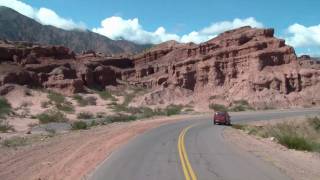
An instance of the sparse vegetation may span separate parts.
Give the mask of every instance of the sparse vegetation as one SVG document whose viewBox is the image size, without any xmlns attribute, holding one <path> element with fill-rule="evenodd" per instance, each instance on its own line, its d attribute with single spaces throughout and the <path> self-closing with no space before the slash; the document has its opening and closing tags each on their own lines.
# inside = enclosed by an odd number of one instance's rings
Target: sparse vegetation
<svg viewBox="0 0 320 180">
<path fill-rule="evenodd" d="M 96 105 L 96 99 L 97 101 L 96 97 L 93 96 L 85 97 L 82 96 L 77 94 L 78 95 L 74 95 L 73 98 L 74 99 L 76 100 L 79 106 L 95 105 Z"/>
<path fill-rule="evenodd" d="M 165 114 L 168 116 L 180 114 L 183 107 L 180 105 L 171 105 L 167 106 L 164 110 Z"/>
<path fill-rule="evenodd" d="M 228 108 L 225 106 L 221 104 L 209 104 L 209 108 L 214 110 L 217 111 L 228 111 Z"/>
<path fill-rule="evenodd" d="M 0 98 L 0 118 L 4 118 L 5 116 L 11 112 L 11 106 L 5 98 L 1 97 Z"/>
<path fill-rule="evenodd" d="M 18 137 L 14 137 L 7 139 L 5 139 L 2 143 L 3 146 L 10 147 L 15 147 L 20 146 L 27 145 L 27 139 L 24 137 L 20 137 L 16 136 Z"/>
<path fill-rule="evenodd" d="M 314 117 L 312 117 L 308 118 L 308 121 L 311 126 L 317 131 L 320 131 L 320 118 L 316 116 Z"/>
<path fill-rule="evenodd" d="M 58 110 L 48 110 L 38 115 L 37 118 L 39 119 L 40 123 L 46 124 L 44 123 L 59 122 L 66 122 L 67 120 L 66 116 L 61 112 Z"/>
<path fill-rule="evenodd" d="M 68 102 L 60 104 L 56 104 L 57 109 L 58 109 L 65 112 L 70 113 L 74 112 L 74 108 L 72 104 Z"/>
<path fill-rule="evenodd" d="M 99 96 L 103 99 L 106 100 L 117 101 L 117 100 L 111 93 L 111 91 L 106 90 L 104 91 L 98 91 Z"/>
<path fill-rule="evenodd" d="M 70 113 L 74 112 L 74 108 L 70 102 L 67 102 L 64 96 L 58 93 L 53 92 L 49 92 L 48 97 L 51 103 L 55 104 L 56 108 L 60 110 L 65 112 Z"/>
<path fill-rule="evenodd" d="M 88 129 L 88 126 L 86 122 L 82 121 L 75 121 L 77 122 L 73 122 L 71 126 L 72 126 L 72 130 L 75 130 Z"/>
<path fill-rule="evenodd" d="M 217 111 L 232 111 L 237 112 L 250 110 L 254 110 L 246 100 L 241 100 L 237 101 L 234 101 L 232 106 L 230 107 L 226 107 L 225 105 L 219 104 L 214 104 L 214 103 L 209 105 L 209 108 L 214 110 Z"/>
<path fill-rule="evenodd" d="M 117 114 L 118 115 L 110 116 L 106 117 L 104 121 L 107 123 L 122 122 L 126 122 L 133 121 L 137 119 L 137 117 L 133 115 Z"/>
<path fill-rule="evenodd" d="M 89 96 L 85 98 L 85 102 L 86 101 L 88 105 L 96 105 L 97 103 L 96 104 L 97 98 L 93 96 Z"/>
<path fill-rule="evenodd" d="M 88 112 L 80 112 L 77 116 L 78 119 L 90 119 L 94 118 L 94 115 L 92 113 Z"/>
<path fill-rule="evenodd" d="M 64 96 L 58 93 L 53 92 L 49 92 L 48 97 L 48 99 L 56 104 L 61 104 L 66 102 L 64 101 L 66 101 Z"/>
<path fill-rule="evenodd" d="M 237 124 L 233 125 L 233 128 L 239 129 L 243 130 L 249 134 L 256 135 L 264 138 L 273 137 L 277 140 L 277 142 L 291 149 L 310 151 L 320 152 L 320 134 L 319 130 L 320 120 L 317 116 L 312 118 L 307 118 L 307 120 L 302 122 L 284 122 L 273 125 L 258 126 L 248 125 L 241 125 Z"/>
<path fill-rule="evenodd" d="M 0 120 L 0 132 L 5 133 L 10 131 L 14 131 L 14 130 L 13 126 L 12 126 L 6 122 L 2 120 Z"/>
</svg>

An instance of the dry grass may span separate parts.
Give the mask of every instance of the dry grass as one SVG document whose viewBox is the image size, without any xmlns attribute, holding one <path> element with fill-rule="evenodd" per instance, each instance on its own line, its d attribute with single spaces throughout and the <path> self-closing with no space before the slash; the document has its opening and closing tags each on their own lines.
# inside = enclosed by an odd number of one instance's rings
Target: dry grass
<svg viewBox="0 0 320 180">
<path fill-rule="evenodd" d="M 297 121 L 293 121 L 283 122 L 275 124 L 268 124 L 263 126 L 245 125 L 241 125 L 237 124 L 233 125 L 233 128 L 239 129 L 243 130 L 249 134 L 256 135 L 264 138 L 273 137 L 277 140 L 277 142 L 291 149 L 302 150 L 309 151 L 320 152 L 320 118 L 316 117 L 308 118 L 304 120 L 299 122 Z"/>
</svg>

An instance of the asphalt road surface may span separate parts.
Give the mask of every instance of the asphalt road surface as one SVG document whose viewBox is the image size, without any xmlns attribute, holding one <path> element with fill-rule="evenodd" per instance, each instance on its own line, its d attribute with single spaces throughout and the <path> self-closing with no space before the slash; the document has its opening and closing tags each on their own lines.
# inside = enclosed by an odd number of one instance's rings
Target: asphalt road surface
<svg viewBox="0 0 320 180">
<path fill-rule="evenodd" d="M 115 152 L 107 159 L 90 175 L 89 179 L 96 180 L 196 180 L 277 180 L 284 180 L 289 179 L 285 174 L 271 164 L 262 160 L 248 152 L 244 152 L 225 142 L 222 131 L 226 126 L 213 125 L 210 117 L 200 117 L 161 126 L 138 136 Z M 303 109 L 301 110 L 254 112 L 235 113 L 231 114 L 233 123 L 244 123 L 249 121 L 266 120 L 298 116 L 320 114 L 320 109 Z"/>
</svg>

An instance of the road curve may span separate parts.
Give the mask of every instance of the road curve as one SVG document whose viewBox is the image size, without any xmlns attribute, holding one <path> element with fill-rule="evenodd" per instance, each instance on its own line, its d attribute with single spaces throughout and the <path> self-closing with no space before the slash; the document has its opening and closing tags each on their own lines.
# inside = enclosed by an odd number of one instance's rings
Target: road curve
<svg viewBox="0 0 320 180">
<path fill-rule="evenodd" d="M 97 180 L 172 180 L 195 179 L 190 176 L 188 179 L 185 174 L 182 165 L 181 157 L 179 154 L 179 138 L 184 129 L 192 125 L 184 134 L 184 147 L 190 164 L 195 174 L 195 178 L 201 180 L 213 179 L 222 180 L 274 180 L 284 180 L 289 179 L 285 174 L 275 167 L 270 164 L 247 152 L 242 151 L 229 144 L 224 141 L 223 133 L 224 126 L 213 125 L 209 117 L 204 117 L 200 118 L 193 118 L 175 123 L 164 125 L 138 136 L 116 151 L 93 172 L 88 179 Z M 303 109 L 301 110 L 275 111 L 235 113 L 231 114 L 233 123 L 241 123 L 249 121 L 274 119 L 297 116 L 310 115 L 314 115 L 320 112 L 320 109 Z"/>
</svg>

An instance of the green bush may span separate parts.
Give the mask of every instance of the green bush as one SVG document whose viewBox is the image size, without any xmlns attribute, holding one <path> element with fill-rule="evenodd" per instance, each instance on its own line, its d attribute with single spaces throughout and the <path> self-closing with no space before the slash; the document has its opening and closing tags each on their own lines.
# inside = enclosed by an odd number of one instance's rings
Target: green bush
<svg viewBox="0 0 320 180">
<path fill-rule="evenodd" d="M 223 106 L 225 105 L 219 104 L 211 104 L 210 103 L 209 108 L 214 110 L 217 111 L 228 111 L 227 107 Z"/>
<path fill-rule="evenodd" d="M 279 134 L 281 135 L 277 135 L 276 138 L 279 142 L 281 144 L 289 148 L 290 149 L 303 150 L 310 151 L 314 148 L 313 147 L 312 143 L 304 138 L 304 137 L 296 135 L 290 134 Z"/>
<path fill-rule="evenodd" d="M 81 106 L 87 106 L 88 105 L 87 101 L 85 101 L 83 97 L 80 95 L 77 94 L 73 96 L 73 99 L 76 100 L 80 107 Z"/>
<path fill-rule="evenodd" d="M 49 92 L 48 97 L 51 103 L 53 102 L 57 108 L 59 110 L 70 113 L 73 112 L 74 112 L 74 108 L 70 102 L 67 102 L 64 96 L 58 93 L 53 92 Z"/>
<path fill-rule="evenodd" d="M 88 112 L 80 112 L 77 116 L 78 119 L 90 119 L 94 118 L 94 115 L 92 113 Z"/>
<path fill-rule="evenodd" d="M 55 103 L 56 104 L 60 104 L 65 103 L 65 97 L 62 95 L 58 93 L 53 92 L 49 92 L 48 96 L 47 96 L 49 100 Z"/>
<path fill-rule="evenodd" d="M 58 109 L 65 112 L 70 113 L 74 112 L 74 106 L 73 108 L 72 104 L 68 103 L 63 103 L 61 104 L 56 104 L 57 109 Z"/>
<path fill-rule="evenodd" d="M 2 143 L 3 145 L 7 147 L 15 147 L 20 146 L 27 145 L 27 139 L 24 137 L 11 137 L 13 138 L 5 139 Z"/>
<path fill-rule="evenodd" d="M 1 97 L 0 98 L 0 118 L 5 118 L 3 117 L 11 112 L 11 106 L 5 98 Z"/>
<path fill-rule="evenodd" d="M 61 112 L 57 110 L 48 110 L 38 115 L 37 118 L 39 119 L 40 123 L 46 124 L 44 123 L 59 122 L 66 122 L 67 120 L 66 116 Z"/>
<path fill-rule="evenodd" d="M 165 114 L 168 116 L 180 114 L 183 107 L 180 105 L 168 105 L 164 110 Z"/>
<path fill-rule="evenodd" d="M 105 118 L 105 122 L 109 123 L 120 122 L 126 122 L 133 121 L 137 119 L 137 117 L 133 115 L 131 115 L 117 114 L 119 115 L 109 116 Z"/>
<path fill-rule="evenodd" d="M 232 124 L 232 128 L 243 130 L 245 130 L 246 126 L 247 125 L 237 124 Z"/>
<path fill-rule="evenodd" d="M 73 130 L 88 129 L 88 126 L 86 122 L 82 121 L 75 121 L 77 122 L 73 122 L 72 125 L 71 124 Z"/>
<path fill-rule="evenodd" d="M 273 125 L 260 126 L 246 125 L 233 125 L 233 127 L 237 129 L 241 129 L 245 131 L 249 134 L 256 135 L 260 136 L 264 138 L 270 137 L 274 137 L 279 143 L 291 149 L 310 151 L 315 151 L 320 152 L 320 144 L 318 141 L 320 133 L 315 133 L 316 131 L 312 129 L 318 126 L 314 126 L 313 121 L 313 117 L 306 122 L 301 124 L 301 123 L 295 124 L 297 123 L 280 123 Z M 308 127 L 311 125 L 313 128 Z"/>
</svg>

